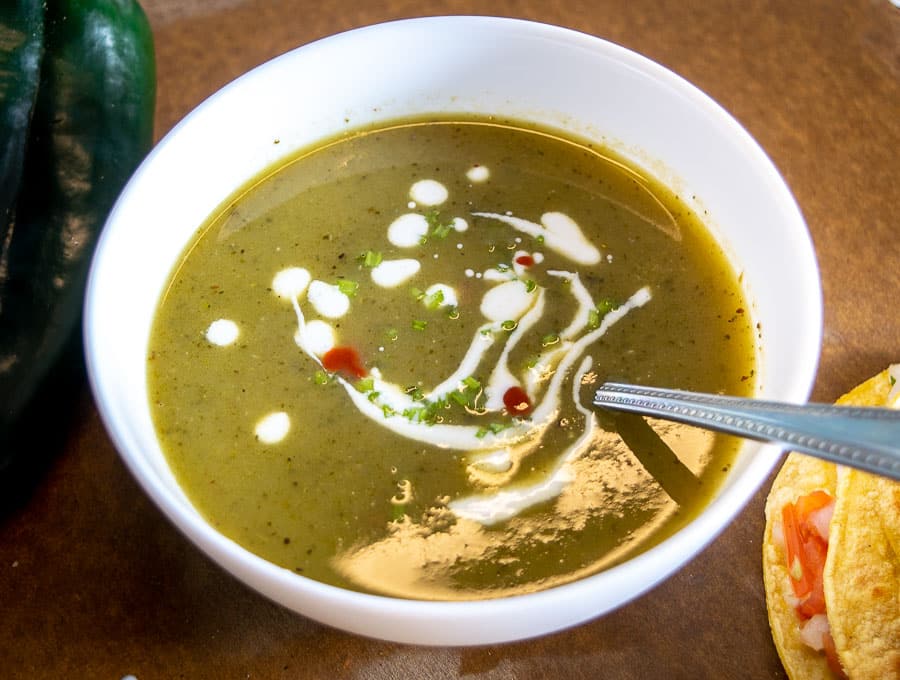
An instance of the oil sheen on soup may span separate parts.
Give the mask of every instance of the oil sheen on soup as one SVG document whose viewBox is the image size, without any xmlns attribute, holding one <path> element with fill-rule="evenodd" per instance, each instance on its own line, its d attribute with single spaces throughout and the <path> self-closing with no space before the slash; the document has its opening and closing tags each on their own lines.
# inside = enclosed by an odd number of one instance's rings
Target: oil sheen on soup
<svg viewBox="0 0 900 680">
<path fill-rule="evenodd" d="M 339 587 L 412 599 L 475 599 L 535 591 L 595 573 L 649 548 L 676 531 L 708 502 L 736 455 L 736 440 L 661 421 L 597 412 L 590 406 L 594 389 L 605 379 L 743 395 L 755 390 L 756 330 L 735 272 L 701 221 L 673 192 L 594 145 L 504 120 L 408 121 L 342 137 L 291 158 L 242 189 L 204 225 L 178 264 L 156 314 L 148 356 L 150 400 L 158 435 L 173 472 L 196 507 L 214 527 L 249 550 L 289 570 Z"/>
</svg>

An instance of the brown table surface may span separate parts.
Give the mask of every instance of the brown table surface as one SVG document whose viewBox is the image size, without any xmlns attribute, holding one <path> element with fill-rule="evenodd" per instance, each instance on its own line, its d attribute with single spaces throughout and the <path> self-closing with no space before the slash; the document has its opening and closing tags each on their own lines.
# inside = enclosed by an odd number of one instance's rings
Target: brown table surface
<svg viewBox="0 0 900 680">
<path fill-rule="evenodd" d="M 412 647 L 366 639 L 329 629 L 265 600 L 210 562 L 163 518 L 126 471 L 101 425 L 88 390 L 82 385 L 73 404 L 48 416 L 45 427 L 60 430 L 61 445 L 33 454 L 46 462 L 6 498 L 0 516 L 0 676 L 14 678 L 274 678 L 307 677 L 392 678 L 784 678 L 768 629 L 760 565 L 765 489 L 760 491 L 734 524 L 673 578 L 616 612 L 570 630 L 519 643 L 462 649 Z M 349 0 L 143 0 L 155 33 L 158 64 L 157 136 L 161 136 L 205 97 L 243 72 L 284 51 L 345 29 L 397 18 L 439 14 L 486 14 L 521 17 L 564 25 L 614 41 L 654 59 L 695 83 L 729 110 L 767 150 L 792 189 L 804 213 L 818 251 L 825 296 L 825 329 L 822 359 L 812 398 L 826 402 L 900 358 L 900 224 L 897 213 L 900 196 L 900 11 L 887 0 L 709 1 L 662 0 L 537 2 L 530 0 L 475 1 Z"/>
</svg>

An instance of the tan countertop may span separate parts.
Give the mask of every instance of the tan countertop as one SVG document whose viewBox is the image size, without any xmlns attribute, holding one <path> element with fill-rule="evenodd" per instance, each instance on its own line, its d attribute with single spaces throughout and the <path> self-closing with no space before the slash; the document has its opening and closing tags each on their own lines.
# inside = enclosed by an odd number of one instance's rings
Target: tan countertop
<svg viewBox="0 0 900 680">
<path fill-rule="evenodd" d="M 143 494 L 124 467 L 102 427 L 87 389 L 82 386 L 74 403 L 46 416 L 62 442 L 35 453 L 37 472 L 15 482 L 0 511 L 0 676 L 12 678 L 298 678 L 785 678 L 769 635 L 760 567 L 764 488 L 737 521 L 680 572 L 645 596 L 605 617 L 564 632 L 520 643 L 463 649 L 433 649 L 383 643 L 328 629 L 265 600 L 219 569 L 183 538 Z M 765 148 L 787 180 L 809 224 L 819 257 L 825 297 L 825 331 L 822 359 L 812 398 L 826 402 L 900 358 L 900 222 L 898 218 L 900 155 L 900 11 L 887 0 L 711 1 L 660 0 L 535 2 L 528 0 L 468 1 L 369 0 L 365 2 L 290 0 L 143 0 L 155 32 L 159 86 L 156 129 L 158 138 L 218 87 L 269 58 L 334 32 L 391 19 L 434 14 L 487 14 L 527 18 L 571 27 L 618 43 L 654 59 L 695 83 L 729 110 Z"/>
</svg>

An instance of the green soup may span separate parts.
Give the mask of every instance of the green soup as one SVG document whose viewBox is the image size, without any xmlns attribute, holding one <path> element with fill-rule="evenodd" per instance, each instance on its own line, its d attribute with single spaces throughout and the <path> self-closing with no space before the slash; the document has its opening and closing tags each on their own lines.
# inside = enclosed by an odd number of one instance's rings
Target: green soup
<svg viewBox="0 0 900 680">
<path fill-rule="evenodd" d="M 198 510 L 222 533 L 269 561 L 314 579 L 355 590 L 421 599 L 474 599 L 535 591 L 597 572 L 661 542 L 697 514 L 715 492 L 737 452 L 736 440 L 669 423 L 593 412 L 592 392 L 606 379 L 748 396 L 755 388 L 756 332 L 734 270 L 697 216 L 671 190 L 593 145 L 509 122 L 465 120 L 411 121 L 346 136 L 302 153 L 259 177 L 209 218 L 178 264 L 156 314 L 148 361 L 150 396 L 157 433 L 176 477 Z"/>
</svg>

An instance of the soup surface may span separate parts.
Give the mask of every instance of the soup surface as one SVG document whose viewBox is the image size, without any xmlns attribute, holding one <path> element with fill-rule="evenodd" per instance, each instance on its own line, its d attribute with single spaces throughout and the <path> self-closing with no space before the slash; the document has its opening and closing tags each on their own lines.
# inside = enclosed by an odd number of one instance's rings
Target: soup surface
<svg viewBox="0 0 900 680">
<path fill-rule="evenodd" d="M 548 132 L 493 120 L 403 121 L 378 130 L 352 134 L 308 151 L 258 177 L 208 220 L 174 271 L 153 325 L 148 365 L 150 397 L 158 435 L 175 475 L 199 511 L 221 532 L 268 560 L 312 578 L 342 587 L 409 598 L 472 599 L 535 591 L 595 573 L 658 543 L 696 515 L 715 491 L 738 450 L 736 440 L 660 421 L 601 413 L 590 408 L 593 390 L 605 379 L 733 394 L 753 393 L 757 336 L 735 272 L 701 222 L 674 193 L 602 149 Z"/>
</svg>

